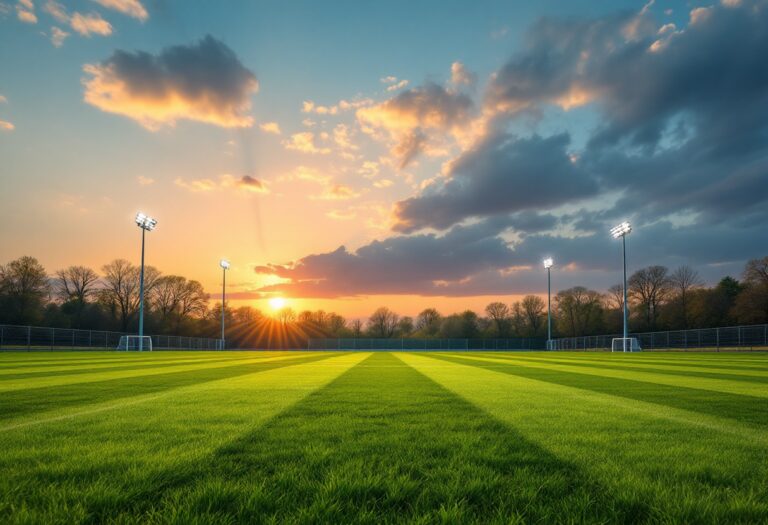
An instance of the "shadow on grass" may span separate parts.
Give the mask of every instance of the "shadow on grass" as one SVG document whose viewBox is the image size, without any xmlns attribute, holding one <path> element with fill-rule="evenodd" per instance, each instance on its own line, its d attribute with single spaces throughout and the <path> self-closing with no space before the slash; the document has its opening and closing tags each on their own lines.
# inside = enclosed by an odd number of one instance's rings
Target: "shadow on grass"
<svg viewBox="0 0 768 525">
<path fill-rule="evenodd" d="M 619 501 L 575 466 L 561 460 L 389 354 L 375 354 L 248 435 L 243 436 L 217 451 L 209 461 L 167 474 L 161 485 L 147 486 L 144 494 L 115 509 L 106 502 L 90 501 L 89 509 L 96 521 L 258 523 L 291 522 L 333 523 L 444 522 L 454 523 L 583 522 L 640 522 L 649 517 L 645 504 L 638 501 Z"/>
<path fill-rule="evenodd" d="M 548 369 L 544 363 L 539 367 L 529 365 L 525 366 L 476 360 L 471 358 L 434 355 L 434 358 L 454 363 L 472 366 L 541 381 L 667 406 L 727 418 L 762 428 L 768 427 L 768 401 L 764 398 L 684 387 L 677 387 L 645 381 L 613 378 L 588 374 Z"/>
<path fill-rule="evenodd" d="M 306 363 L 327 358 L 337 354 L 325 353 L 264 362 L 236 363 L 223 367 L 192 370 L 91 382 L 0 392 L 0 420 L 31 414 L 57 408 L 102 402 L 158 392 L 201 383 L 240 376 L 290 365 Z"/>
</svg>

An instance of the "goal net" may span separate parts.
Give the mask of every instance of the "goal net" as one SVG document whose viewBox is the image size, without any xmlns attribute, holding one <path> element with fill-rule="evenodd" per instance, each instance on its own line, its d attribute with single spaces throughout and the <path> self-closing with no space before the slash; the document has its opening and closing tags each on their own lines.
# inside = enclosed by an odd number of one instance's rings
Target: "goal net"
<svg viewBox="0 0 768 525">
<path fill-rule="evenodd" d="M 152 351 L 152 341 L 150 336 L 124 335 L 126 336 L 121 336 L 117 349 L 119 351 Z"/>
<path fill-rule="evenodd" d="M 633 337 L 628 338 L 613 338 L 611 352 L 634 352 L 641 351 L 641 349 L 638 338 Z"/>
</svg>

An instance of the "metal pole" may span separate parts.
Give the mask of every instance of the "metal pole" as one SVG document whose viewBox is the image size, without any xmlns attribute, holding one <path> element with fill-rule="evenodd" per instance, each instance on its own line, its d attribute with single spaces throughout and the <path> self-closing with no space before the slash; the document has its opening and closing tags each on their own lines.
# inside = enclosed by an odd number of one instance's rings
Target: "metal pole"
<svg viewBox="0 0 768 525">
<path fill-rule="evenodd" d="M 146 230 L 142 226 L 142 242 L 141 257 L 140 280 L 140 294 L 139 317 L 139 351 L 143 351 L 143 334 L 144 336 L 143 327 L 144 301 L 144 265 L 145 243 L 145 234 Z"/>
<path fill-rule="evenodd" d="M 222 298 L 221 326 L 221 330 L 222 350 L 224 350 L 225 346 L 225 301 L 226 279 L 226 268 L 223 268 Z"/>
<path fill-rule="evenodd" d="M 624 337 L 623 346 L 624 346 L 623 350 L 626 351 L 628 332 L 628 319 L 627 288 L 626 244 L 626 234 L 622 235 L 623 259 L 623 339 Z"/>
<path fill-rule="evenodd" d="M 548 328 L 547 349 L 549 350 L 551 338 L 552 338 L 551 329 L 551 268 L 547 268 L 548 276 L 548 303 L 547 301 L 548 309 Z"/>
</svg>

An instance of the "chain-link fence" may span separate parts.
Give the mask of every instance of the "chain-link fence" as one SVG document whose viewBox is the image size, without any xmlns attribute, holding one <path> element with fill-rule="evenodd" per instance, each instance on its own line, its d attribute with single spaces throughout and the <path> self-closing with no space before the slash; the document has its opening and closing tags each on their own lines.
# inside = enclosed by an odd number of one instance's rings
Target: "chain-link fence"
<svg viewBox="0 0 768 525">
<path fill-rule="evenodd" d="M 376 350 L 389 351 L 398 350 L 413 351 L 466 350 L 470 351 L 521 350 L 542 350 L 546 348 L 546 341 L 542 338 L 477 339 L 463 339 L 459 338 L 447 339 L 407 338 L 313 338 L 308 340 L 307 350 Z"/>
<path fill-rule="evenodd" d="M 0 351 L 24 350 L 28 351 L 37 350 L 116 350 L 122 335 L 136 335 L 118 332 L 28 326 L 0 325 Z M 151 335 L 153 350 L 220 350 L 222 346 L 221 339 L 179 336 Z"/>
<path fill-rule="evenodd" d="M 638 338 L 642 350 L 710 350 L 714 351 L 727 350 L 768 350 L 768 324 L 758 325 L 655 332 L 631 333 L 628 336 Z M 550 348 L 554 350 L 610 350 L 612 346 L 612 339 L 622 337 L 621 334 L 611 335 L 590 336 L 553 339 L 550 343 Z"/>
</svg>

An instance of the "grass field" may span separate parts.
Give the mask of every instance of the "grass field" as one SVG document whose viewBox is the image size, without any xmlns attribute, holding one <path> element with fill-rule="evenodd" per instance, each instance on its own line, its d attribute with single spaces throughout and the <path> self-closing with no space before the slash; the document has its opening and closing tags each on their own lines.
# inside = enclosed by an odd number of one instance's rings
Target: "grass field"
<svg viewBox="0 0 768 525">
<path fill-rule="evenodd" d="M 632 523 L 768 523 L 768 354 L 447 353 L 215 352 L 93 353 L 0 353 L 0 523 L 308 523 L 465 522 L 488 523 Z"/>
</svg>

